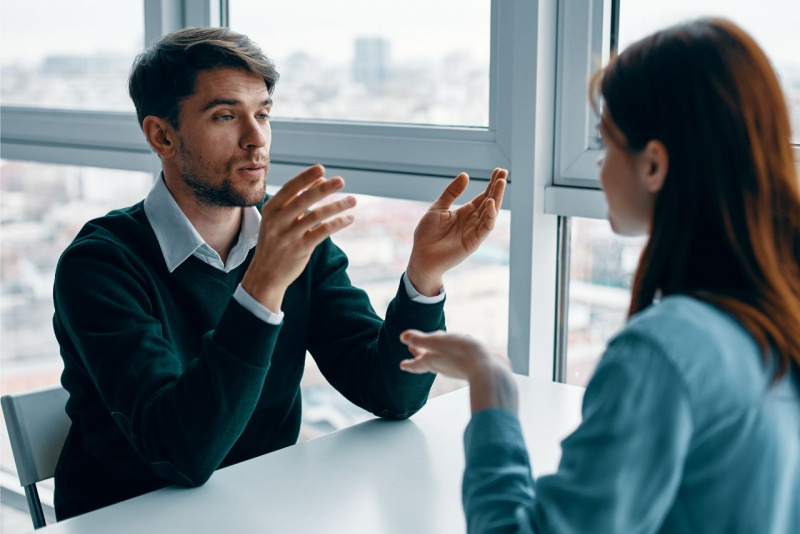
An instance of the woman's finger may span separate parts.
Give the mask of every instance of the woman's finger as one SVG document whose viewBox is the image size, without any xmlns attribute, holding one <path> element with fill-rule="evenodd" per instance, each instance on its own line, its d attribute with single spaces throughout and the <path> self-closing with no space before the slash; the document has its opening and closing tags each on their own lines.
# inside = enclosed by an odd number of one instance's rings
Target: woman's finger
<svg viewBox="0 0 800 534">
<path fill-rule="evenodd" d="M 434 369 L 430 366 L 429 359 L 423 355 L 413 359 L 405 360 L 400 362 L 400 368 L 405 371 L 410 373 L 419 374 L 431 372 L 435 372 Z"/>
<path fill-rule="evenodd" d="M 457 355 L 462 358 L 468 354 L 473 355 L 471 354 L 482 351 L 479 343 L 471 337 L 464 335 L 448 333 L 441 331 L 437 331 L 430 333 L 425 333 L 415 330 L 407 330 L 401 334 L 401 340 L 404 344 L 436 354 Z"/>
</svg>

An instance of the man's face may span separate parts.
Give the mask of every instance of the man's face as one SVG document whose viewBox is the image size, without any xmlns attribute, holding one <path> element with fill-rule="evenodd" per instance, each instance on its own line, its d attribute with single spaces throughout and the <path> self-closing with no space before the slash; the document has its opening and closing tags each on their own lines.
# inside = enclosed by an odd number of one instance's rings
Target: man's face
<svg viewBox="0 0 800 534">
<path fill-rule="evenodd" d="M 194 94 L 182 101 L 179 118 L 177 161 L 184 181 L 192 191 L 197 200 L 206 205 L 216 207 L 249 206 L 257 204 L 265 198 L 271 136 L 269 118 L 272 102 L 264 80 L 256 74 L 240 69 L 222 68 L 197 73 Z"/>
</svg>

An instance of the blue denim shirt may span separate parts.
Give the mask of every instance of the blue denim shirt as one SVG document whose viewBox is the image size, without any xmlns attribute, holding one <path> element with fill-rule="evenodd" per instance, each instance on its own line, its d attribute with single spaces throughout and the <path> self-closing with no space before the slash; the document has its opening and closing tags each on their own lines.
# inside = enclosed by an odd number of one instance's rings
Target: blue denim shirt
<svg viewBox="0 0 800 534">
<path fill-rule="evenodd" d="M 611 341 L 584 395 L 581 426 L 562 443 L 562 458 L 557 473 L 533 480 L 528 456 L 517 416 L 507 410 L 486 410 L 475 413 L 465 433 L 466 469 L 463 484 L 463 498 L 469 532 L 580 533 L 800 533 L 800 384 L 796 367 L 777 384 L 771 383 L 773 366 L 766 365 L 756 342 L 736 320 L 711 305 L 683 296 L 671 296 L 641 312 Z"/>
</svg>

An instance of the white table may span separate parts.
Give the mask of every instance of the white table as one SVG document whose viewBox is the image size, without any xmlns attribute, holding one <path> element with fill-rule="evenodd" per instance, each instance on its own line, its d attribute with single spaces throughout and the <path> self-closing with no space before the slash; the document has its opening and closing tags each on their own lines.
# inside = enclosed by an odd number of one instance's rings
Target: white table
<svg viewBox="0 0 800 534">
<path fill-rule="evenodd" d="M 261 533 L 434 534 L 464 533 L 466 529 L 460 497 L 464 461 L 463 432 L 470 418 L 468 389 L 462 389 L 431 400 L 421 411 L 405 422 L 372 420 L 216 472 L 203 487 L 190 489 L 170 487 L 47 527 L 43 532 L 80 534 L 207 533 Z M 522 422 L 535 476 L 555 472 L 560 456 L 560 441 L 579 424 L 582 388 L 518 377 Z"/>
</svg>

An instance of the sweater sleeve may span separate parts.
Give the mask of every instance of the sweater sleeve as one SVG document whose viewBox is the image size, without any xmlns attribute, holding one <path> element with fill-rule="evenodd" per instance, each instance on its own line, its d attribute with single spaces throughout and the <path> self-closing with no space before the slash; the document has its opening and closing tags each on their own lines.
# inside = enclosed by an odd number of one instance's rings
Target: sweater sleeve
<svg viewBox="0 0 800 534">
<path fill-rule="evenodd" d="M 348 261 L 346 255 L 328 239 L 318 247 L 314 264 L 309 333 L 310 345 L 309 349 L 326 379 L 351 402 L 381 417 L 392 419 L 403 419 L 411 416 L 425 404 L 435 374 L 414 375 L 400 371 L 399 362 L 410 357 L 407 347 L 400 342 L 399 337 L 404 330 L 411 328 L 427 331 L 444 330 L 444 301 L 435 304 L 415 303 L 409 298 L 401 282 L 395 297 L 388 306 L 385 320 L 381 320 L 372 307 L 366 293 L 352 285 L 346 272 Z"/>
<path fill-rule="evenodd" d="M 74 356 L 95 386 L 111 416 L 141 458 L 168 482 L 193 486 L 203 484 L 220 464 L 245 427 L 260 396 L 280 327 L 262 322 L 234 300 L 230 300 L 215 329 L 204 334 L 200 351 L 191 355 L 178 354 L 179 348 L 170 342 L 161 321 L 156 317 L 153 281 L 142 264 L 114 244 L 101 239 L 89 239 L 72 245 L 62 257 L 57 268 L 54 291 L 58 336 L 74 348 Z"/>
<path fill-rule="evenodd" d="M 512 413 L 501 410 L 488 410 L 476 413 L 465 432 L 466 468 L 463 484 L 463 498 L 469 533 L 521 532 L 536 533 L 632 532 L 647 533 L 659 531 L 677 495 L 692 430 L 690 403 L 685 386 L 671 363 L 651 342 L 635 335 L 623 335 L 610 345 L 586 391 L 583 407 L 583 421 L 577 430 L 562 443 L 562 458 L 557 473 L 533 480 L 519 422 Z"/>
</svg>

